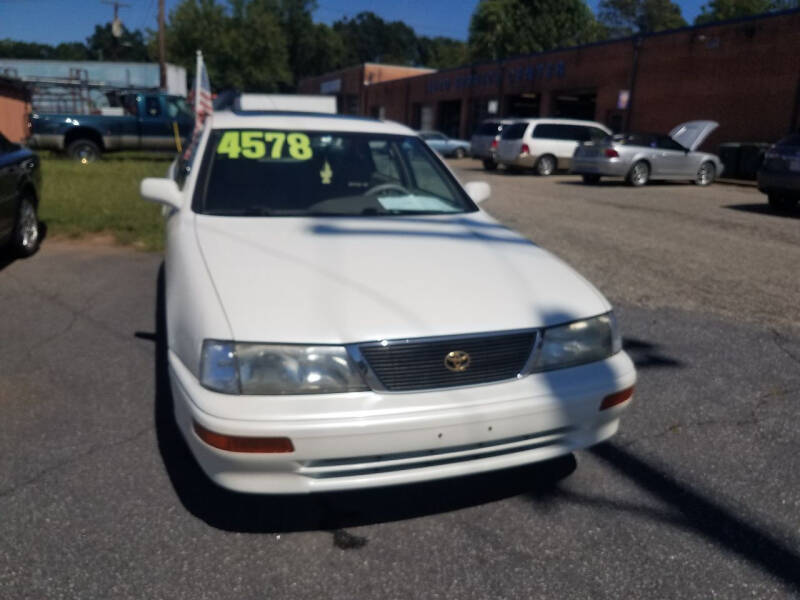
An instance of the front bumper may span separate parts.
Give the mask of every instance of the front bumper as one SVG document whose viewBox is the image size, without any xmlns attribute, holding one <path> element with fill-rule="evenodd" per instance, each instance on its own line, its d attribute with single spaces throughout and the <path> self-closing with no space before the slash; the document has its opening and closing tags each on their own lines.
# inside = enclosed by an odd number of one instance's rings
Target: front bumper
<svg viewBox="0 0 800 600">
<path fill-rule="evenodd" d="M 410 483 L 495 470 L 549 459 L 601 442 L 616 433 L 620 415 L 630 401 L 602 411 L 598 410 L 604 396 L 633 386 L 636 378 L 634 367 L 624 351 L 597 363 L 532 375 L 500 383 L 414 393 L 361 393 L 318 396 L 255 397 L 222 395 L 203 388 L 189 370 L 170 351 L 169 366 L 177 423 L 204 472 L 220 486 L 239 492 L 262 493 L 302 493 L 354 489 Z M 231 436 L 290 437 L 295 451 L 288 454 L 245 454 L 220 450 L 204 443 L 195 432 L 194 422 L 208 430 Z"/>
<path fill-rule="evenodd" d="M 773 193 L 777 193 L 793 197 L 800 198 L 800 172 L 785 171 L 781 172 L 767 171 L 762 169 L 758 174 L 758 189 L 765 194 Z"/>
<path fill-rule="evenodd" d="M 584 157 L 574 156 L 572 160 L 571 172 L 575 174 L 581 174 L 596 175 L 616 177 L 626 177 L 630 166 L 627 161 L 623 161 L 619 158 L 597 157 Z"/>
</svg>

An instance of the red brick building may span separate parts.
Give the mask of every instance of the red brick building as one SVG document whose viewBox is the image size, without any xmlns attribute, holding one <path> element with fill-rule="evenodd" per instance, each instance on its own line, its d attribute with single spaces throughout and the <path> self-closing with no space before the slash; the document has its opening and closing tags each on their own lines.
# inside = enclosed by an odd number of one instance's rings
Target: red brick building
<svg viewBox="0 0 800 600">
<path fill-rule="evenodd" d="M 366 82 L 361 92 L 359 113 L 403 122 L 417 129 L 435 128 L 457 137 L 468 138 L 478 121 L 489 116 L 558 116 L 593 119 L 619 129 L 660 132 L 668 131 L 679 122 L 694 119 L 714 119 L 721 125 L 706 143 L 710 149 L 725 141 L 773 141 L 798 126 L 798 105 L 800 101 L 800 9 L 773 14 L 523 56 L 386 81 Z M 325 92 L 319 88 L 303 90 L 316 93 Z"/>
<path fill-rule="evenodd" d="M 370 63 L 366 63 L 323 75 L 300 80 L 297 91 L 302 94 L 335 94 L 337 98 L 338 112 L 345 114 L 365 114 L 364 93 L 367 86 L 401 78 L 406 78 L 436 72 L 432 69 Z"/>
<path fill-rule="evenodd" d="M 31 110 L 31 97 L 30 92 L 20 80 L 3 77 L 0 77 L 0 131 L 6 138 L 15 143 L 24 140 L 28 135 L 28 117 Z"/>
</svg>

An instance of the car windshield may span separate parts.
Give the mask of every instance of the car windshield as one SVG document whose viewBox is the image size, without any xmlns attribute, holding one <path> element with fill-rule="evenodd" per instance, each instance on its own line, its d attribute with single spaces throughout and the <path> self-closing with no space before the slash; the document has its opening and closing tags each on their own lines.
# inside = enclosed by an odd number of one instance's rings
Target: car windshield
<svg viewBox="0 0 800 600">
<path fill-rule="evenodd" d="M 411 136 L 308 131 L 250 130 L 215 130 L 210 137 L 205 180 L 195 203 L 195 210 L 205 214 L 240 216 L 271 216 L 445 214 L 476 211 L 476 207 L 423 141 Z"/>
</svg>

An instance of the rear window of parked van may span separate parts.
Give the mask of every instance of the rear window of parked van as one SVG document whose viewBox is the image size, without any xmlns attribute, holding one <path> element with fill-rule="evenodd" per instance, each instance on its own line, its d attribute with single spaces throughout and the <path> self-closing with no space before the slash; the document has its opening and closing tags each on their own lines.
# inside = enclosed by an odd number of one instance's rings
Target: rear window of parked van
<svg viewBox="0 0 800 600">
<path fill-rule="evenodd" d="M 514 123 L 510 125 L 503 128 L 501 135 L 501 139 L 521 139 L 525 133 L 528 127 L 528 122 L 520 122 L 518 123 Z"/>
</svg>

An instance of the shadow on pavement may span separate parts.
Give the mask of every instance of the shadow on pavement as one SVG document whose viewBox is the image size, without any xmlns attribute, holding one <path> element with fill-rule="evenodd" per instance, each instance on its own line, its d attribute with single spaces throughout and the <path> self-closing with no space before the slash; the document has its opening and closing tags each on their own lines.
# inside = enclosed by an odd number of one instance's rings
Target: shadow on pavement
<svg viewBox="0 0 800 600">
<path fill-rule="evenodd" d="M 629 354 L 637 369 L 660 368 L 666 367 L 671 368 L 682 368 L 686 366 L 685 363 L 664 354 L 659 350 L 659 346 L 639 339 L 625 337 L 623 340 L 623 348 Z"/>
<path fill-rule="evenodd" d="M 156 341 L 155 364 L 156 395 L 154 408 L 157 443 L 168 475 L 178 497 L 188 512 L 213 527 L 227 531 L 272 533 L 313 530 L 328 530 L 332 532 L 335 544 L 342 549 L 358 548 L 367 543 L 364 539 L 341 530 L 346 527 L 401 520 L 460 509 L 523 494 L 545 497 L 553 491 L 557 483 L 575 470 L 576 462 L 573 455 L 534 465 L 449 480 L 353 492 L 323 493 L 310 495 L 274 496 L 238 494 L 220 488 L 207 478 L 191 454 L 175 422 L 167 365 L 166 326 L 164 306 L 164 265 L 159 269 L 156 314 L 157 333 L 136 332 L 136 338 Z"/>
<path fill-rule="evenodd" d="M 800 219 L 800 206 L 795 207 L 794 209 L 782 210 L 771 207 L 766 201 L 766 196 L 764 196 L 766 202 L 757 204 L 743 204 L 727 205 L 723 208 L 734 210 L 763 215 L 795 219 Z"/>
<path fill-rule="evenodd" d="M 568 185 L 583 186 L 588 188 L 597 187 L 623 187 L 634 188 L 623 179 L 603 179 L 596 183 L 586 184 L 580 179 L 574 180 L 558 181 L 558 185 Z M 661 187 L 680 186 L 691 185 L 690 181 L 679 181 L 651 180 L 642 188 L 653 187 Z M 580 176 L 575 175 L 576 178 Z"/>
<path fill-rule="evenodd" d="M 644 490 L 673 507 L 679 515 L 677 519 L 661 519 L 666 522 L 703 536 L 714 544 L 738 555 L 762 570 L 770 573 L 788 584 L 800 589 L 800 555 L 797 550 L 787 546 L 769 532 L 750 524 L 744 519 L 644 460 L 626 449 L 619 447 L 610 441 L 590 450 L 597 458 Z"/>
</svg>

